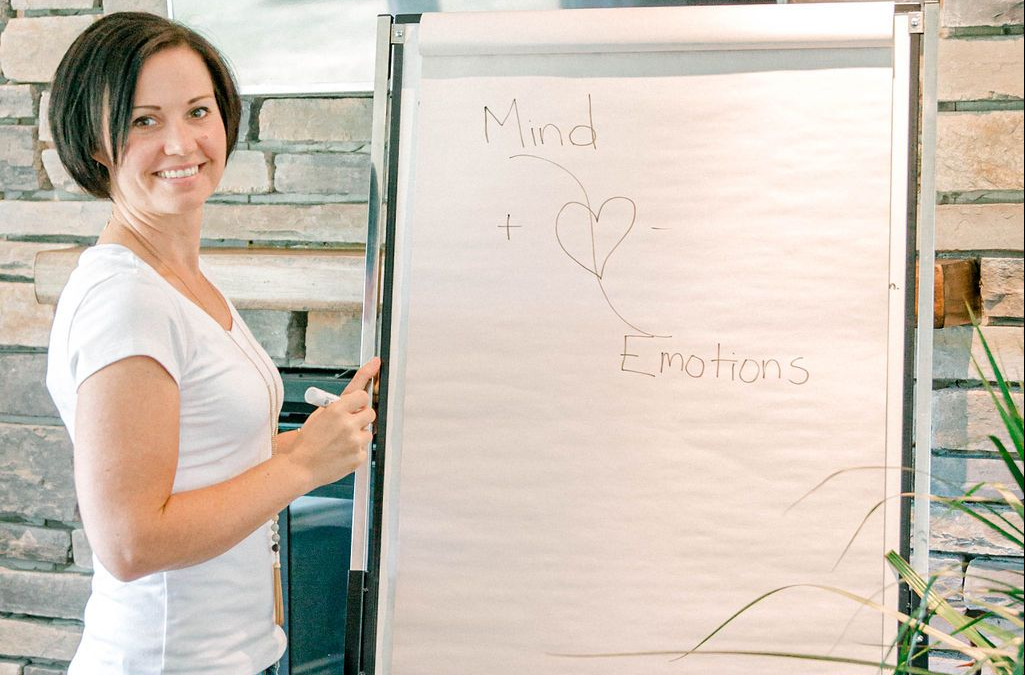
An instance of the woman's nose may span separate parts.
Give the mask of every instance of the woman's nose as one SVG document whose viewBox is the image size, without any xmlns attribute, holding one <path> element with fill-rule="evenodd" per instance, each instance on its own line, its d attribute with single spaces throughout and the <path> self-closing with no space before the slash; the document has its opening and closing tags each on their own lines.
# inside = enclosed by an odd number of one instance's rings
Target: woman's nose
<svg viewBox="0 0 1025 675">
<path fill-rule="evenodd" d="M 175 121 L 167 124 L 164 142 L 165 148 L 165 154 L 172 155 L 189 155 L 197 146 L 196 139 L 194 136 L 194 131 L 183 121 Z"/>
</svg>

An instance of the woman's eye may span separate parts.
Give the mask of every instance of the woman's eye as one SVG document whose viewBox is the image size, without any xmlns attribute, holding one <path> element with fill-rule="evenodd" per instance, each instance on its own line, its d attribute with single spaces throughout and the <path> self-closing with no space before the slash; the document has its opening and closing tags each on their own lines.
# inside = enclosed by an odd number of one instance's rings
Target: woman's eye
<svg viewBox="0 0 1025 675">
<path fill-rule="evenodd" d="M 145 116 L 134 119 L 131 126 L 138 127 L 146 127 L 151 126 L 156 123 L 152 117 L 146 116 Z"/>
<path fill-rule="evenodd" d="M 200 107 L 193 109 L 190 114 L 194 118 L 203 118 L 207 116 L 210 112 L 209 108 L 205 107 Z"/>
</svg>

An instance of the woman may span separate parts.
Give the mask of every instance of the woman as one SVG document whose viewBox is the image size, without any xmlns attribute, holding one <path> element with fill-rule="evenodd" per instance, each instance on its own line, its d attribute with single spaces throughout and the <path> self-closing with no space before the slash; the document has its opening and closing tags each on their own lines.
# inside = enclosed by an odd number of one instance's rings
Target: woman
<svg viewBox="0 0 1025 675">
<path fill-rule="evenodd" d="M 61 296 L 51 334 L 47 385 L 74 442 L 75 478 L 82 519 L 94 554 L 93 593 L 86 607 L 84 635 L 68 675 L 165 674 L 249 675 L 274 669 L 286 642 L 275 615 L 276 514 L 297 496 L 349 474 L 365 460 L 374 413 L 364 390 L 380 365 L 376 359 L 361 368 L 339 401 L 314 413 L 300 432 L 276 434 L 283 389 L 277 371 L 228 301 L 206 277 L 198 258 L 203 205 L 216 189 L 237 136 L 241 105 L 231 73 L 209 42 L 183 26 L 149 14 L 120 13 L 98 20 L 75 41 L 55 73 L 49 112 L 55 145 L 69 173 L 89 194 L 112 201 L 112 214 L 95 247 L 85 251 Z"/>
</svg>

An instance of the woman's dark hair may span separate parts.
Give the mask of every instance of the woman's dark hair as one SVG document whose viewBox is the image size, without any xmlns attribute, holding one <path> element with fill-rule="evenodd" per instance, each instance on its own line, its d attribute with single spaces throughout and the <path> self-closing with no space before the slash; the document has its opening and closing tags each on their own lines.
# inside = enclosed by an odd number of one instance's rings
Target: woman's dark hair
<svg viewBox="0 0 1025 675">
<path fill-rule="evenodd" d="M 131 122 L 135 91 L 140 70 L 148 58 L 169 47 L 187 46 L 199 55 L 206 64 L 213 84 L 215 99 L 225 128 L 228 157 L 235 147 L 241 113 L 241 102 L 232 73 L 220 53 L 204 38 L 187 27 L 156 15 L 136 12 L 112 13 L 95 22 L 76 39 L 62 59 L 53 79 L 48 117 L 55 146 L 61 160 L 71 176 L 85 191 L 99 198 L 110 198 L 110 173 L 93 158 L 94 153 L 105 150 L 104 137 L 110 138 L 111 163 L 116 166 L 124 150 Z M 107 130 L 103 130 L 105 110 L 107 114 Z"/>
</svg>

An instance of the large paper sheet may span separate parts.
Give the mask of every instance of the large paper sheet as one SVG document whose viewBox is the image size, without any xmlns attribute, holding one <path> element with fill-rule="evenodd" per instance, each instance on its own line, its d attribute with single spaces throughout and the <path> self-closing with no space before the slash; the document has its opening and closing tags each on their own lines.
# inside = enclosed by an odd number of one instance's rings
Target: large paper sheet
<svg viewBox="0 0 1025 675">
<path fill-rule="evenodd" d="M 694 646 L 743 605 L 777 588 L 799 584 L 752 607 L 702 648 L 709 650 L 795 651 L 879 661 L 892 621 L 813 584 L 831 585 L 881 601 L 895 503 L 872 512 L 886 498 L 887 418 L 892 49 L 842 48 L 544 55 L 424 56 L 418 89 L 412 175 L 404 221 L 407 261 L 401 274 L 403 327 L 393 348 L 403 395 L 391 403 L 390 456 L 398 528 L 388 532 L 392 599 L 390 673 L 412 674 L 811 673 L 823 666 L 754 656 L 668 655 Z M 833 472 L 844 472 L 806 495 Z M 829 672 L 865 672 L 838 665 Z"/>
</svg>

